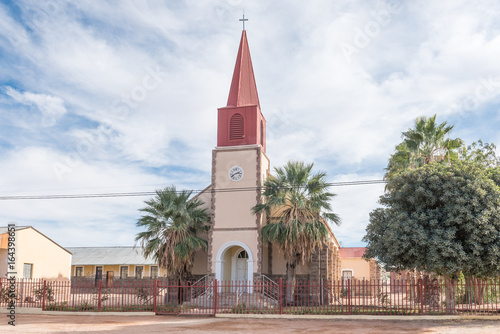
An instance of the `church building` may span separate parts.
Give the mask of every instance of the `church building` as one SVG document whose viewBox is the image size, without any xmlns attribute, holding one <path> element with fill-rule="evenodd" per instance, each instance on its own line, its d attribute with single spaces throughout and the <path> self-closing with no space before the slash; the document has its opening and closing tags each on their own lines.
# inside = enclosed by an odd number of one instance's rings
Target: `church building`
<svg viewBox="0 0 500 334">
<path fill-rule="evenodd" d="M 260 229 L 266 222 L 264 216 L 252 214 L 251 208 L 261 202 L 261 188 L 271 172 L 270 160 L 266 153 L 266 120 L 261 110 L 247 38 L 246 31 L 243 29 L 226 107 L 218 108 L 217 146 L 212 152 L 212 172 L 211 185 L 195 197 L 204 202 L 204 207 L 210 212 L 212 228 L 208 236 L 208 252 L 200 252 L 196 254 L 192 274 L 196 277 L 206 276 L 220 280 L 247 281 L 251 282 L 261 279 L 264 275 L 272 279 L 286 278 L 286 263 L 279 249 L 263 241 L 260 235 Z M 339 243 L 329 228 L 329 239 L 321 251 L 317 251 L 309 263 L 301 264 L 297 267 L 297 278 L 315 280 L 336 280 L 340 278 Z"/>
</svg>

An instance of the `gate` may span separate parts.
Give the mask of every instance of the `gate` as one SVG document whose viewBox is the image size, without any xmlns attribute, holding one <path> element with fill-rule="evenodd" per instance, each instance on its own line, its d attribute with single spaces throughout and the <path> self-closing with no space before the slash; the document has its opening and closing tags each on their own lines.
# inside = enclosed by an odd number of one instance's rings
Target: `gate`
<svg viewBox="0 0 500 334">
<path fill-rule="evenodd" d="M 216 285 L 216 281 L 210 281 L 205 277 L 195 282 L 174 281 L 158 282 L 156 291 L 155 306 L 155 313 L 158 315 L 205 315 L 210 316 L 215 314 L 215 306 L 217 297 L 214 291 Z"/>
</svg>

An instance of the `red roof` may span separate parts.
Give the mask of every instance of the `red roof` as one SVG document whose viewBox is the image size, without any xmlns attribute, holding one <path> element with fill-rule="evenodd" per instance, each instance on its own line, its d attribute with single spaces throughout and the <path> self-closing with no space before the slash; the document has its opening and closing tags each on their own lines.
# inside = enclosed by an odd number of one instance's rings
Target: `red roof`
<svg viewBox="0 0 500 334">
<path fill-rule="evenodd" d="M 339 254 L 340 258 L 361 258 L 364 254 L 367 248 L 363 247 L 341 247 L 339 251 Z"/>
<path fill-rule="evenodd" d="M 243 30 L 234 71 L 229 95 L 227 105 L 229 107 L 234 107 L 256 105 L 260 108 L 256 85 L 250 53 L 245 30 Z"/>
</svg>

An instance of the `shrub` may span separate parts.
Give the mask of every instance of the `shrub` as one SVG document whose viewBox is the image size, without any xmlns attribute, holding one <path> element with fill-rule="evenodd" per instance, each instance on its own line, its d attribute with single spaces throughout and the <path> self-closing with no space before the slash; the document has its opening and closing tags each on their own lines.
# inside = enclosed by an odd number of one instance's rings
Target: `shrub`
<svg viewBox="0 0 500 334">
<path fill-rule="evenodd" d="M 0 302 L 6 303 L 10 301 L 11 300 L 18 300 L 18 297 L 16 293 L 15 292 L 11 293 L 9 292 L 9 288 L 1 288 L 0 291 Z"/>
<path fill-rule="evenodd" d="M 46 284 L 45 289 L 45 300 L 49 302 L 50 302 L 54 301 L 55 297 L 53 296 L 55 295 L 54 290 L 51 283 L 50 282 Z M 44 286 L 42 285 L 35 289 L 34 288 L 33 292 L 37 301 L 39 301 L 43 299 L 44 290 Z"/>
</svg>

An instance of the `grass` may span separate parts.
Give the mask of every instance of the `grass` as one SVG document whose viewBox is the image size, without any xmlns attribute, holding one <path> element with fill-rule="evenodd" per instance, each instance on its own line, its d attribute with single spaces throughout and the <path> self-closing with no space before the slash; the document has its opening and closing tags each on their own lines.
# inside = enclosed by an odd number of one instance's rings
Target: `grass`
<svg viewBox="0 0 500 334">
<path fill-rule="evenodd" d="M 45 309 L 47 311 L 52 311 L 85 312 L 98 312 L 98 306 L 92 303 L 84 302 L 78 305 L 72 306 L 68 306 L 66 301 L 62 303 L 52 303 L 46 306 Z M 122 306 L 101 307 L 101 312 L 128 312 L 153 311 L 153 305 L 126 305 Z"/>
</svg>

